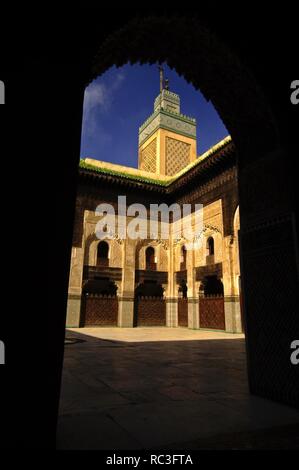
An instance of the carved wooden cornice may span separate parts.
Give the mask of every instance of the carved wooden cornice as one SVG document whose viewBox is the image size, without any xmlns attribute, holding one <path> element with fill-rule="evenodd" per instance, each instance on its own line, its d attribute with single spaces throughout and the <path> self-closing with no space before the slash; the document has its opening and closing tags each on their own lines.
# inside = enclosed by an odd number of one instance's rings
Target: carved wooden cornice
<svg viewBox="0 0 299 470">
<path fill-rule="evenodd" d="M 202 281 L 206 276 L 217 275 L 218 278 L 222 278 L 223 274 L 222 266 L 222 262 L 214 264 L 208 265 L 203 266 L 195 267 L 195 280 L 198 281 Z"/>
<path fill-rule="evenodd" d="M 141 270 L 135 270 L 135 283 L 141 283 L 147 280 L 155 281 L 159 284 L 167 284 L 168 282 L 168 272 L 166 271 L 161 271 Z"/>
</svg>

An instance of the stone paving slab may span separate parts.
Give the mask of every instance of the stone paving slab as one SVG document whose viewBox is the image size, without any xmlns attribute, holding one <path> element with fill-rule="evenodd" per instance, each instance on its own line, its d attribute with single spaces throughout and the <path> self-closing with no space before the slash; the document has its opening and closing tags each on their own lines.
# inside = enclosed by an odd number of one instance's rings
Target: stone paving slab
<svg viewBox="0 0 299 470">
<path fill-rule="evenodd" d="M 244 336 L 223 333 L 182 328 L 139 328 L 131 329 L 109 328 L 85 328 L 81 329 L 68 329 L 65 353 L 57 444 L 59 449 L 129 449 L 172 448 L 185 448 L 204 445 L 217 449 L 217 436 L 219 436 L 219 448 L 229 447 L 229 436 L 232 436 L 232 446 L 236 445 L 237 434 L 246 436 L 279 426 L 299 425 L 299 411 L 249 394 L 247 381 Z"/>
<path fill-rule="evenodd" d="M 200 338 L 201 340 L 220 339 L 228 339 L 244 338 L 244 334 L 232 334 L 219 332 L 199 330 L 194 330 L 186 328 L 173 328 L 157 327 L 153 328 L 149 327 L 127 328 L 108 327 L 102 328 L 95 327 L 93 328 L 69 328 L 68 331 L 78 332 L 85 335 L 89 335 L 94 337 L 113 341 L 138 342 L 142 342 L 153 341 L 157 342 L 164 341 L 176 341 L 197 340 Z"/>
</svg>

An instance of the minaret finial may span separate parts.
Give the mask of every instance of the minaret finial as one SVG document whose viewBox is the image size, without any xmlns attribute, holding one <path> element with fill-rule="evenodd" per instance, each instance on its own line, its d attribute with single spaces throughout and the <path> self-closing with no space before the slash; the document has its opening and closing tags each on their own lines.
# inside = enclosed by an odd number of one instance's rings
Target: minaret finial
<svg viewBox="0 0 299 470">
<path fill-rule="evenodd" d="M 160 93 L 162 93 L 162 91 L 164 88 L 164 70 L 162 66 L 163 65 L 159 65 L 160 78 Z"/>
</svg>

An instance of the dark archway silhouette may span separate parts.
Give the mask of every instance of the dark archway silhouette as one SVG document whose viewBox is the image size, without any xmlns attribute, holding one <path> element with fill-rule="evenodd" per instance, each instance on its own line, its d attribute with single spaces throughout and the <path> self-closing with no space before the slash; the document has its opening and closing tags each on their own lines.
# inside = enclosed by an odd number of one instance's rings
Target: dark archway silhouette
<svg viewBox="0 0 299 470">
<path fill-rule="evenodd" d="M 103 73 L 113 65 L 121 66 L 127 62 L 134 63 L 138 62 L 145 63 L 166 62 L 196 88 L 200 90 L 207 99 L 213 101 L 214 106 L 225 124 L 238 148 L 249 152 L 259 146 L 259 150 L 276 148 L 278 141 L 277 128 L 270 110 L 262 91 L 254 77 L 224 43 L 219 41 L 198 19 L 171 17 L 148 17 L 131 21 L 123 28 L 113 33 L 100 47 L 94 59 L 90 77 L 90 81 Z M 253 141 L 251 135 L 256 136 Z M 234 107 L 232 112 L 232 102 Z"/>
<path fill-rule="evenodd" d="M 296 285 L 298 277 L 293 219 L 290 211 L 292 194 L 285 187 L 286 173 L 278 124 L 264 94 L 266 87 L 262 89 L 254 76 L 225 43 L 221 41 L 196 18 L 161 17 L 139 18 L 128 23 L 122 28 L 113 32 L 102 44 L 95 55 L 89 80 L 94 79 L 114 64 L 120 66 L 128 62 L 166 62 L 211 100 L 231 135 L 237 150 L 240 210 L 240 252 L 242 276 L 242 284 L 250 390 L 254 393 L 291 403 L 297 402 L 292 384 L 293 371 L 282 372 L 289 353 L 288 346 L 293 335 L 291 326 L 296 320 Z M 273 313 L 273 285 L 282 281 L 278 265 L 271 271 L 270 264 L 276 261 L 280 265 L 281 250 L 285 251 L 287 245 L 287 261 L 292 265 L 293 278 L 289 282 L 287 299 L 276 291 L 277 302 Z M 276 340 L 280 326 L 280 318 L 284 317 L 287 310 L 290 327 L 284 337 L 284 361 L 278 351 L 274 361 L 269 351 L 276 351 Z M 258 332 L 266 323 L 269 341 L 267 346 L 258 342 Z M 266 254 L 269 245 L 276 246 L 274 258 L 270 259 Z M 270 269 L 273 276 L 273 284 L 264 282 Z M 269 361 L 273 363 L 272 376 L 270 377 L 268 366 Z M 285 234 L 288 244 L 282 243 L 281 233 Z M 284 273 L 284 280 L 290 276 L 290 271 Z M 286 382 L 290 385 L 286 392 Z M 257 256 L 256 247 L 260 250 Z"/>
<path fill-rule="evenodd" d="M 20 114 L 20 139 L 15 144 L 15 154 L 24 155 L 24 145 L 34 129 L 34 146 L 27 144 L 30 154 L 30 175 L 24 180 L 24 201 L 30 208 L 37 204 L 37 196 L 50 216 L 53 229 L 49 230 L 45 211 L 35 210 L 36 230 L 47 235 L 48 257 L 47 263 L 48 281 L 47 299 L 37 295 L 32 299 L 30 320 L 31 325 L 25 336 L 22 329 L 14 332 L 15 357 L 11 359 L 16 365 L 18 383 L 30 383 L 20 398 L 19 387 L 11 387 L 10 394 L 14 401 L 14 419 L 10 416 L 10 422 L 19 422 L 18 436 L 11 430 L 11 443 L 38 448 L 55 447 L 55 434 L 62 364 L 68 279 L 80 144 L 83 97 L 86 84 L 114 64 L 119 66 L 129 61 L 151 62 L 166 61 L 212 101 L 230 133 L 237 148 L 241 223 L 240 234 L 240 251 L 250 392 L 298 407 L 298 373 L 289 361 L 289 346 L 298 330 L 298 244 L 296 236 L 298 217 L 294 202 L 298 190 L 293 169 L 298 146 L 297 131 L 292 121 L 295 111 L 288 101 L 288 77 L 293 77 L 293 55 L 281 54 L 279 69 L 277 65 L 277 52 L 281 45 L 281 35 L 277 35 L 278 22 L 267 22 L 267 37 L 270 41 L 265 41 L 266 16 L 253 28 L 256 12 L 246 12 L 252 21 L 243 22 L 232 14 L 216 18 L 214 12 L 207 14 L 203 22 L 217 33 L 212 33 L 191 13 L 184 18 L 174 17 L 160 8 L 151 17 L 136 12 L 136 19 L 132 22 L 126 10 L 117 20 L 114 12 L 81 11 L 78 19 L 59 18 L 53 35 L 53 25 L 49 28 L 43 25 L 30 41 L 28 23 L 24 22 L 23 46 L 17 57 L 13 57 L 14 69 L 6 73 L 10 102 Z M 44 276 L 36 276 L 35 292 L 45 293 Z M 45 244 L 43 240 L 33 251 L 38 256 L 34 265 L 38 267 Z M 24 369 L 19 360 L 21 351 L 27 351 L 29 359 Z M 294 44 L 290 27 L 283 34 Z M 31 168 L 42 168 L 39 179 Z M 20 63 L 22 67 L 23 87 L 19 83 Z M 26 196 L 29 185 L 35 197 Z M 23 159 L 24 170 L 28 170 L 28 160 Z M 47 105 L 42 98 L 46 89 Z M 49 333 L 47 340 L 41 331 Z M 260 340 L 262 330 L 264 340 Z"/>
</svg>

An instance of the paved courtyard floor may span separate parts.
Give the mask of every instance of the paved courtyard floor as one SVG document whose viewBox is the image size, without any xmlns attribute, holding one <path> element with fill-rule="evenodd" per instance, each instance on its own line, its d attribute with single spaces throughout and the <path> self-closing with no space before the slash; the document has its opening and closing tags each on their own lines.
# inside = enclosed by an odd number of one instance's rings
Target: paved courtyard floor
<svg viewBox="0 0 299 470">
<path fill-rule="evenodd" d="M 299 448 L 299 411 L 249 394 L 247 380 L 244 336 L 179 328 L 86 328 L 82 329 L 70 329 L 66 330 L 65 355 L 57 443 L 58 449 L 186 449 L 228 449 Z"/>
</svg>

